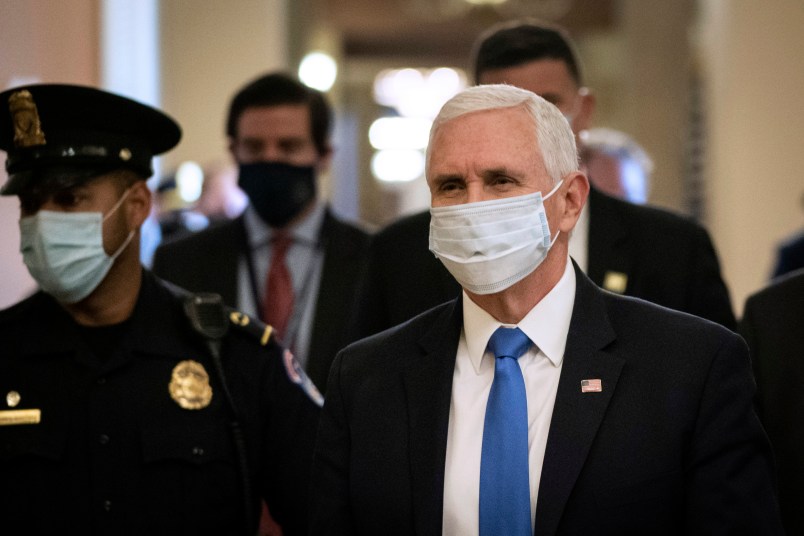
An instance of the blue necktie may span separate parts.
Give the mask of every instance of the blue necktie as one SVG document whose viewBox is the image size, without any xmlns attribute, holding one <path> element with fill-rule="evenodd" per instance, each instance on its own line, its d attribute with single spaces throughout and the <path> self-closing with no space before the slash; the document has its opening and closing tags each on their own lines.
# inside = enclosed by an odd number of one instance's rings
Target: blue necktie
<svg viewBox="0 0 804 536">
<path fill-rule="evenodd" d="M 482 445 L 480 480 L 479 523 L 479 536 L 531 536 L 531 522 L 528 453 L 528 429 L 527 404 L 524 380 L 517 360 L 533 343 L 519 328 L 509 328 L 499 327 L 491 337 L 488 346 L 495 356 L 495 372 L 486 409 Z"/>
</svg>

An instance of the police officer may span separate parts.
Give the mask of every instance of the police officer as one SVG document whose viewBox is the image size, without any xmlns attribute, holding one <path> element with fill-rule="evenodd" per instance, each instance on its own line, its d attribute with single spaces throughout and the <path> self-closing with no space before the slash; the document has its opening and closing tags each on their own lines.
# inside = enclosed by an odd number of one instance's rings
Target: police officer
<svg viewBox="0 0 804 536">
<path fill-rule="evenodd" d="M 0 149 L 6 151 L 9 178 L 0 193 L 19 196 L 21 245 L 24 262 L 41 290 L 0 314 L 0 533 L 49 534 L 72 530 L 88 534 L 254 534 L 259 514 L 259 499 L 265 500 L 286 536 L 305 532 L 307 477 L 318 413 L 309 385 L 292 358 L 273 341 L 270 328 L 236 313 L 227 314 L 212 296 L 190 297 L 144 270 L 139 261 L 140 228 L 151 210 L 151 194 L 144 181 L 151 173 L 151 158 L 174 147 L 181 137 L 178 125 L 163 113 L 134 101 L 93 88 L 67 85 L 31 85 L 0 93 Z"/>
</svg>

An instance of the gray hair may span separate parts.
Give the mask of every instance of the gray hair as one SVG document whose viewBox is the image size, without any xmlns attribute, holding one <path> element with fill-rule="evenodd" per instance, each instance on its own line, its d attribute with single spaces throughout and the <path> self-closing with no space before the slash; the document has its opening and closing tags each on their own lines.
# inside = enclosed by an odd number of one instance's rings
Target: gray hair
<svg viewBox="0 0 804 536">
<path fill-rule="evenodd" d="M 654 164 L 651 158 L 642 146 L 624 132 L 604 127 L 599 127 L 587 130 L 580 133 L 583 149 L 597 151 L 619 158 L 630 158 L 640 165 L 646 177 L 650 177 L 654 168 Z"/>
<path fill-rule="evenodd" d="M 567 120 L 555 106 L 532 92 L 505 84 L 474 86 L 463 91 L 454 96 L 443 106 L 433 122 L 430 133 L 430 140 L 426 154 L 426 164 L 429 171 L 432 143 L 440 127 L 444 124 L 465 114 L 474 112 L 523 106 L 533 120 L 538 146 L 533 149 L 540 152 L 547 171 L 554 184 L 558 183 L 564 176 L 579 169 L 578 156 L 574 135 Z"/>
</svg>

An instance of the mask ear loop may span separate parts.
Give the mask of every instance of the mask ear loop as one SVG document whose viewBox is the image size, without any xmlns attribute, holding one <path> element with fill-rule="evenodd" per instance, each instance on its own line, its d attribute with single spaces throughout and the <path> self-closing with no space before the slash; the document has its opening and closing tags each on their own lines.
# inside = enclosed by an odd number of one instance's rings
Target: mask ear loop
<svg viewBox="0 0 804 536">
<path fill-rule="evenodd" d="M 103 216 L 102 221 L 105 222 L 122 204 L 131 191 L 132 187 L 128 187 L 125 191 L 120 198 L 110 210 Z"/>
<path fill-rule="evenodd" d="M 545 201 L 549 198 L 560 188 L 563 183 L 563 179 L 561 179 L 546 196 L 543 197 L 543 201 Z"/>
<path fill-rule="evenodd" d="M 544 202 L 549 198 L 560 188 L 563 183 L 563 179 L 561 179 L 546 196 L 543 197 L 542 201 Z M 553 246 L 561 232 L 559 228 L 549 244 L 548 251 Z M 548 229 L 549 232 L 549 226 Z"/>
<path fill-rule="evenodd" d="M 129 187 L 115 204 L 102 218 L 102 222 L 106 221 L 122 204 L 131 191 L 132 187 Z M 128 246 L 132 240 L 135 234 L 135 230 L 131 230 L 123 244 L 109 257 L 114 261 Z"/>
</svg>

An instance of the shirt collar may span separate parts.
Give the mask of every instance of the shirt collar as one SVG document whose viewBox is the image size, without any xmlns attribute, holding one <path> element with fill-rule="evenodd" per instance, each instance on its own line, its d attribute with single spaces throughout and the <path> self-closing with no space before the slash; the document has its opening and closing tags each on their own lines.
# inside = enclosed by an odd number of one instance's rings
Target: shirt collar
<svg viewBox="0 0 804 536">
<path fill-rule="evenodd" d="M 293 240 L 315 245 L 318 239 L 319 233 L 325 214 L 325 204 L 320 201 L 316 201 L 312 209 L 304 218 L 289 229 Z M 251 249 L 261 247 L 269 243 L 275 231 L 262 220 L 252 206 L 248 205 L 243 214 L 246 231 Z"/>
<path fill-rule="evenodd" d="M 495 330 L 500 326 L 519 327 L 556 367 L 562 363 L 575 298 L 576 280 L 574 269 L 568 257 L 563 275 L 558 282 L 540 302 L 536 304 L 516 326 L 501 323 L 472 301 L 464 290 L 463 301 L 464 334 L 470 359 L 475 370 L 479 375 L 481 362 L 485 353 L 488 341 Z"/>
</svg>

